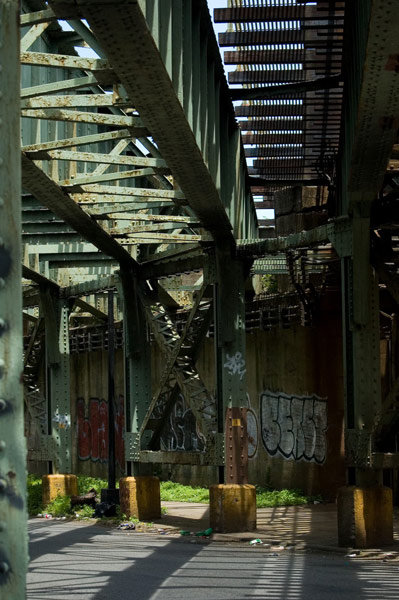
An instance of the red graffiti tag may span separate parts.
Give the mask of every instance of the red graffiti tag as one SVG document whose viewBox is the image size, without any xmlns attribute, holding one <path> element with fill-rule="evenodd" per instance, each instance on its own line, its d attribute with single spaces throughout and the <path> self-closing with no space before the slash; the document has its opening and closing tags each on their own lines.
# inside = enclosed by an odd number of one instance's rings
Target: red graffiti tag
<svg viewBox="0 0 399 600">
<path fill-rule="evenodd" d="M 88 408 L 88 416 L 86 416 L 86 406 L 83 398 L 77 398 L 77 432 L 78 458 L 81 460 L 90 460 L 97 462 L 105 463 L 108 459 L 108 405 L 106 401 L 95 398 L 90 398 Z M 115 403 L 115 450 L 116 460 L 123 471 L 125 468 L 125 455 L 123 434 L 124 432 L 124 398 L 120 395 Z"/>
</svg>

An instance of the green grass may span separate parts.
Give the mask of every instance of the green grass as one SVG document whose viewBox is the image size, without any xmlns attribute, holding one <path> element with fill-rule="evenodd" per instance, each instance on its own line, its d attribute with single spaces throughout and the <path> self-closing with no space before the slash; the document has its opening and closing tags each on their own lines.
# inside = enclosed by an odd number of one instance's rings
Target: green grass
<svg viewBox="0 0 399 600">
<path fill-rule="evenodd" d="M 46 506 L 42 506 L 42 487 L 41 478 L 33 475 L 28 475 L 28 511 L 31 516 L 47 513 L 57 517 L 65 516 L 71 518 L 77 518 L 81 519 L 92 518 L 95 510 L 87 505 L 70 508 L 70 496 L 58 497 Z M 256 486 L 256 502 L 258 508 L 268 507 L 302 505 L 315 501 L 323 501 L 320 496 L 307 496 L 300 490 L 294 489 L 274 490 L 267 487 Z M 170 481 L 160 483 L 161 501 L 168 501 L 193 502 L 208 504 L 209 500 L 209 489 L 201 487 L 194 487 L 180 484 Z M 102 489 L 107 487 L 107 480 L 84 476 L 78 476 L 78 494 L 82 495 L 86 493 L 94 487 L 99 497 Z M 103 522 L 116 523 L 129 520 L 138 523 L 136 519 L 126 519 L 125 515 L 121 515 L 117 506 L 117 517 L 102 518 Z M 166 509 L 162 507 L 162 514 L 166 514 Z"/>
<path fill-rule="evenodd" d="M 313 497 L 307 497 L 301 490 L 293 489 L 274 490 L 267 487 L 262 487 L 256 486 L 256 502 L 258 508 L 280 506 L 303 505 L 315 501 L 322 501 L 321 496 Z M 166 501 L 196 502 L 201 503 L 209 503 L 209 489 L 200 487 L 193 487 L 184 485 L 170 481 L 160 483 L 161 491 L 161 500 Z"/>
<path fill-rule="evenodd" d="M 171 480 L 166 482 L 161 482 L 160 485 L 161 501 L 177 501 L 186 502 L 209 503 L 209 488 L 193 487 L 172 482 Z"/>
</svg>

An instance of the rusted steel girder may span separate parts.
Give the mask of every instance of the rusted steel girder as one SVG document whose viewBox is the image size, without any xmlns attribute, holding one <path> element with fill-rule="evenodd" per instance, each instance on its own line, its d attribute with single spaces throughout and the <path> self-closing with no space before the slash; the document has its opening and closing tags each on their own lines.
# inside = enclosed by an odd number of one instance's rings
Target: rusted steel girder
<svg viewBox="0 0 399 600">
<path fill-rule="evenodd" d="M 127 251 L 104 230 L 71 199 L 68 194 L 61 189 L 58 184 L 51 179 L 37 166 L 22 153 L 22 179 L 23 187 L 28 190 L 55 214 L 62 219 L 101 251 L 133 269 L 137 272 L 138 268 L 138 264 Z"/>
<path fill-rule="evenodd" d="M 228 238 L 233 243 L 232 227 L 211 174 L 207 167 L 181 103 L 177 95 L 139 3 L 128 3 L 117 0 L 110 4 L 96 3 L 80 3 L 77 7 L 78 15 L 86 19 L 143 120 L 153 135 L 158 147 L 194 211 L 204 226 L 211 231 L 214 238 Z M 61 18 L 66 3 L 53 1 L 50 5 Z"/>
</svg>

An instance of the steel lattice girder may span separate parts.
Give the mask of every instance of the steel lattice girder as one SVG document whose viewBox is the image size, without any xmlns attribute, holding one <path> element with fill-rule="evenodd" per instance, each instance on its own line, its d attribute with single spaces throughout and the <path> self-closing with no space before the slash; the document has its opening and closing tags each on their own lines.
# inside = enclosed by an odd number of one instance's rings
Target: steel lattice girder
<svg viewBox="0 0 399 600">
<path fill-rule="evenodd" d="M 77 7 L 77 16 L 85 17 L 127 91 L 145 124 L 154 136 L 161 153 L 180 185 L 194 211 L 205 227 L 212 231 L 214 237 L 229 237 L 232 241 L 231 226 L 214 181 L 205 161 L 172 83 L 170 76 L 152 36 L 139 3 L 115 2 L 111 5 L 80 3 Z M 51 6 L 61 17 L 65 7 L 64 3 L 53 2 Z M 160 40 L 161 45 L 168 44 L 172 53 L 171 42 L 165 29 L 165 39 Z M 153 5 L 155 10 L 160 10 L 160 2 Z M 181 38 L 176 44 L 182 44 Z"/>
</svg>

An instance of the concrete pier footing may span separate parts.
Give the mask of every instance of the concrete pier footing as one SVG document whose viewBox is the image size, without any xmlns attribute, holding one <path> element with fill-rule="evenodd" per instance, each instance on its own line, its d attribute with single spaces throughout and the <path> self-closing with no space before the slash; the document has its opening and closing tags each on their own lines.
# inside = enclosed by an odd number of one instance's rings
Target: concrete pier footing
<svg viewBox="0 0 399 600">
<path fill-rule="evenodd" d="M 141 520 L 149 520 L 161 518 L 160 487 L 159 478 L 152 476 L 137 476 L 135 477 L 125 477 L 120 479 L 120 488 L 119 492 L 121 513 L 129 517 L 135 517 Z"/>
<path fill-rule="evenodd" d="M 42 495 L 43 505 L 45 506 L 58 496 L 77 495 L 78 492 L 77 479 L 76 475 L 68 474 L 51 474 L 51 475 L 42 475 Z"/>
<path fill-rule="evenodd" d="M 338 495 L 338 540 L 340 547 L 373 548 L 391 544 L 393 540 L 393 514 L 392 489 L 382 486 L 363 487 L 347 486 L 340 489 Z"/>
<path fill-rule="evenodd" d="M 246 484 L 240 485 L 234 484 L 214 485 L 210 487 L 210 526 L 217 532 L 237 532 L 252 531 L 256 529 L 256 492 L 254 486 Z"/>
</svg>

